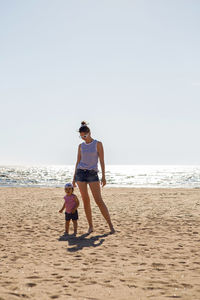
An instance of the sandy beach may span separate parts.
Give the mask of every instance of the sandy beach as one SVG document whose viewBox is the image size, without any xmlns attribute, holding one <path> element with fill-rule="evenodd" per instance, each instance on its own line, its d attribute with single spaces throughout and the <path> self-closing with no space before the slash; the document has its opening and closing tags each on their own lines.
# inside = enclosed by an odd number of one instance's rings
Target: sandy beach
<svg viewBox="0 0 200 300">
<path fill-rule="evenodd" d="M 115 235 L 110 235 L 108 227 L 96 206 L 92 200 L 93 217 L 95 230 L 92 234 L 86 236 L 87 226 L 82 201 L 79 208 L 79 227 L 77 236 L 64 237 L 64 214 L 57 213 L 63 204 L 64 192 L 62 188 L 0 188 L 0 300 L 29 299 L 88 299 L 92 300 L 109 299 L 121 300 L 170 299 L 185 299 L 200 300 L 200 229 L 200 189 L 144 189 L 122 188 L 104 188 L 101 193 L 109 209 L 116 231 Z M 75 188 L 75 193 L 80 198 L 79 191 Z"/>
</svg>

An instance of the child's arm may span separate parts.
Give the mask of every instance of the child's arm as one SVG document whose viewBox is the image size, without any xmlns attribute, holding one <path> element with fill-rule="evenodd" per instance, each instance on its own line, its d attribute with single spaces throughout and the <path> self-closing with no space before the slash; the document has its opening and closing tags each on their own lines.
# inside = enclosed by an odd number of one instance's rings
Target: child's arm
<svg viewBox="0 0 200 300">
<path fill-rule="evenodd" d="M 59 210 L 59 213 L 62 213 L 65 208 L 65 201 L 61 210 Z"/>
<path fill-rule="evenodd" d="M 73 213 L 76 211 L 79 205 L 79 201 L 76 195 L 75 194 L 74 200 L 75 198 L 76 205 L 72 212 Z"/>
</svg>

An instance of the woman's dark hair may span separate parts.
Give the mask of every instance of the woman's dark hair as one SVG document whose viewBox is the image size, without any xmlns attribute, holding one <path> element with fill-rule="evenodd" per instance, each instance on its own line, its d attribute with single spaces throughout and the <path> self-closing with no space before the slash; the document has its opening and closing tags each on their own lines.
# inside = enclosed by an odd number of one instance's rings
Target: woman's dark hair
<svg viewBox="0 0 200 300">
<path fill-rule="evenodd" d="M 90 131 L 90 129 L 87 125 L 89 124 L 84 121 L 81 122 L 81 127 L 79 129 L 79 133 L 84 132 L 85 133 L 89 133 Z"/>
</svg>

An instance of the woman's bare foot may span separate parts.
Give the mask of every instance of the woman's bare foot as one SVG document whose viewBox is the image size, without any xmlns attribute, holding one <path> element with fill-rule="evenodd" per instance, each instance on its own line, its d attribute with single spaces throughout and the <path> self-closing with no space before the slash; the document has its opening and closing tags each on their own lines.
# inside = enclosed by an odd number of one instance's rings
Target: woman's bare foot
<svg viewBox="0 0 200 300">
<path fill-rule="evenodd" d="M 89 234 L 93 232 L 93 227 L 89 227 L 88 231 L 88 235 Z"/>
<path fill-rule="evenodd" d="M 110 230 L 110 234 L 114 234 L 115 232 L 115 231 L 114 227 L 111 227 Z"/>
</svg>

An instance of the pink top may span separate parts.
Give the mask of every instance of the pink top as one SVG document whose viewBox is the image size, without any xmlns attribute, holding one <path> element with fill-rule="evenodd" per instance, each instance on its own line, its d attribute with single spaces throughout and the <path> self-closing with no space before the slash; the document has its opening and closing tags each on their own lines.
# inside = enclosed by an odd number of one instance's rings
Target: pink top
<svg viewBox="0 0 200 300">
<path fill-rule="evenodd" d="M 72 195 L 68 196 L 67 195 L 64 197 L 65 203 L 66 212 L 69 213 L 73 212 L 72 211 L 76 206 L 75 195 L 71 194 Z"/>
</svg>

